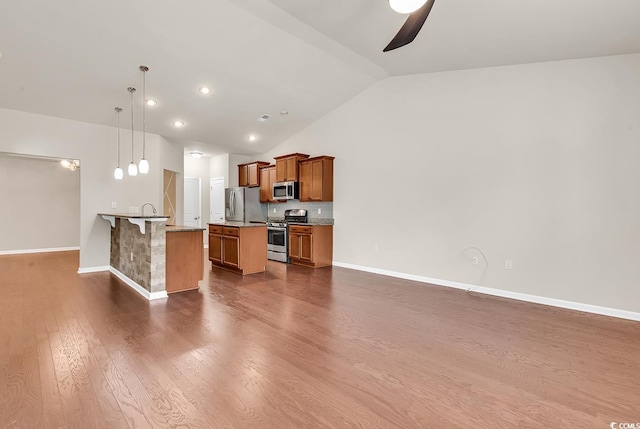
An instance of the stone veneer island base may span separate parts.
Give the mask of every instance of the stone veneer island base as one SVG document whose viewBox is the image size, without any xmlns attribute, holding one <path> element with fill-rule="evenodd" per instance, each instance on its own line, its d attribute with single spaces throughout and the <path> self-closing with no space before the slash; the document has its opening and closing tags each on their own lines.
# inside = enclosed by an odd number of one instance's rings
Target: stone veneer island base
<svg viewBox="0 0 640 429">
<path fill-rule="evenodd" d="M 145 216 L 106 214 L 98 214 L 111 223 L 110 271 L 132 288 L 149 300 L 166 298 L 168 293 L 197 289 L 199 280 L 203 279 L 204 268 L 203 229 L 195 227 L 166 225 L 168 217 L 160 216 Z"/>
<path fill-rule="evenodd" d="M 99 214 L 111 223 L 110 267 L 114 274 L 146 298 L 150 300 L 163 298 L 167 297 L 166 286 L 166 222 L 169 217 L 157 216 L 143 216 L 111 214 Z"/>
</svg>

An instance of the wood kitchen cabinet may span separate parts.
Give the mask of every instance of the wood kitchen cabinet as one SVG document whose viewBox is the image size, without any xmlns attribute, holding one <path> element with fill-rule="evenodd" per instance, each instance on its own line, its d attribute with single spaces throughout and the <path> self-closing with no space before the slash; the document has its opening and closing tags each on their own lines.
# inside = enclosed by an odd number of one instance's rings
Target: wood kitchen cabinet
<svg viewBox="0 0 640 429">
<path fill-rule="evenodd" d="M 267 253 L 267 231 L 264 225 L 245 227 L 232 227 L 213 224 L 209 224 L 209 259 L 214 267 L 225 269 L 243 275 L 262 272 L 266 271 Z"/>
<path fill-rule="evenodd" d="M 273 185 L 276 181 L 276 165 L 270 165 L 265 167 L 264 166 L 260 168 L 260 203 L 276 202 L 273 198 L 273 193 L 272 189 Z"/>
<path fill-rule="evenodd" d="M 254 161 L 254 162 L 243 164 L 238 164 L 238 169 L 239 187 L 256 187 L 260 186 L 260 167 L 269 165 L 269 163 L 261 161 Z"/>
<path fill-rule="evenodd" d="M 315 225 L 311 226 L 291 225 L 289 228 L 289 257 L 292 264 L 308 266 L 315 268 L 330 266 L 332 265 L 333 234 L 333 225 Z"/>
<path fill-rule="evenodd" d="M 299 162 L 299 171 L 300 201 L 333 201 L 333 167 L 334 157 L 326 156 L 318 156 L 320 157 L 309 158 Z"/>
<path fill-rule="evenodd" d="M 299 181 L 299 161 L 309 158 L 309 155 L 297 153 L 290 154 L 276 157 L 274 157 L 276 164 L 276 182 L 295 181 Z"/>
<path fill-rule="evenodd" d="M 168 226 L 166 234 L 166 293 L 172 293 L 199 288 L 198 282 L 203 279 L 204 265 L 203 234 L 202 236 L 203 229 L 197 228 Z"/>
</svg>

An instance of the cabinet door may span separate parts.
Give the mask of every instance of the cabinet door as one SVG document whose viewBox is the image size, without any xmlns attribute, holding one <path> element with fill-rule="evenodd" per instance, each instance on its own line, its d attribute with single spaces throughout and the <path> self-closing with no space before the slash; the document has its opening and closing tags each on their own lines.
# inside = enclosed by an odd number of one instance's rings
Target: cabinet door
<svg viewBox="0 0 640 429">
<path fill-rule="evenodd" d="M 300 259 L 300 235 L 298 234 L 290 233 L 289 238 L 289 257 L 293 259 Z"/>
<path fill-rule="evenodd" d="M 286 170 L 285 179 L 287 181 L 298 181 L 298 172 L 297 157 L 291 157 L 289 158 L 285 158 L 285 166 L 286 164 L 285 172 Z"/>
<path fill-rule="evenodd" d="M 269 170 L 268 187 L 269 191 L 268 200 L 270 202 L 274 202 L 273 195 L 273 183 L 277 182 L 276 178 L 276 174 L 277 172 L 276 167 L 270 167 Z"/>
<path fill-rule="evenodd" d="M 209 259 L 213 262 L 222 263 L 222 243 L 223 239 L 222 235 L 214 234 L 209 234 Z"/>
<path fill-rule="evenodd" d="M 243 187 L 244 186 L 248 186 L 248 170 L 247 165 L 241 165 L 243 166 L 238 166 L 239 172 L 239 186 Z"/>
<path fill-rule="evenodd" d="M 239 237 L 224 236 L 223 243 L 223 264 L 238 268 L 240 267 L 239 260 Z"/>
<path fill-rule="evenodd" d="M 247 173 L 248 179 L 247 177 L 248 185 L 246 186 L 252 187 L 256 187 L 260 185 L 259 177 L 258 164 L 251 164 L 247 166 Z"/>
<path fill-rule="evenodd" d="M 312 250 L 313 244 L 313 238 L 312 234 L 302 234 L 299 241 L 300 243 L 300 251 L 299 249 L 300 260 L 308 262 L 313 262 L 313 254 Z"/>
<path fill-rule="evenodd" d="M 310 163 L 311 165 L 311 182 L 310 199 L 313 201 L 323 201 L 323 165 L 322 160 L 318 160 Z"/>
<path fill-rule="evenodd" d="M 260 168 L 260 202 L 263 203 L 269 202 L 272 198 L 271 182 L 270 177 L 272 168 Z"/>
<path fill-rule="evenodd" d="M 275 167 L 276 175 L 276 182 L 281 182 L 286 181 L 287 171 L 287 164 L 286 159 L 277 159 L 276 162 L 276 169 Z"/>
<path fill-rule="evenodd" d="M 299 201 L 309 201 L 311 198 L 311 191 L 313 183 L 312 178 L 312 167 L 311 162 L 304 162 L 299 164 L 299 171 L 300 177 L 299 188 Z"/>
</svg>

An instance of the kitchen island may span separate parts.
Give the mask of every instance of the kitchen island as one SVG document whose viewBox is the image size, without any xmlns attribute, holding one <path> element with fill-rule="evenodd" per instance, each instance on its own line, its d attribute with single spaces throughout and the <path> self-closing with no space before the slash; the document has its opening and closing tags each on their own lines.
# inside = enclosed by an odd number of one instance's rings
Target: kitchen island
<svg viewBox="0 0 640 429">
<path fill-rule="evenodd" d="M 222 222 L 218 223 L 209 223 L 209 259 L 212 264 L 212 268 L 219 268 L 243 275 L 265 272 L 267 260 L 267 231 L 266 224 L 261 222 Z"/>
<path fill-rule="evenodd" d="M 98 213 L 103 218 L 111 223 L 110 257 L 110 271 L 148 300 L 167 298 L 167 293 L 197 288 L 203 273 L 203 257 L 202 228 L 166 226 L 167 216 L 144 216 L 128 214 Z M 191 257 L 198 258 L 198 246 L 200 250 L 198 261 L 190 261 Z"/>
</svg>

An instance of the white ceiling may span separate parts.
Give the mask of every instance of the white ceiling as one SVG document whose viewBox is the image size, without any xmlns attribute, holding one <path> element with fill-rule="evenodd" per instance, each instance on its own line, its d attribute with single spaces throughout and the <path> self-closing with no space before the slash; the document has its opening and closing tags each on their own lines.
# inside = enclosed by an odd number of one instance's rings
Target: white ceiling
<svg viewBox="0 0 640 429">
<path fill-rule="evenodd" d="M 148 65 L 147 95 L 161 104 L 147 112 L 147 130 L 185 144 L 187 151 L 198 150 L 211 154 L 226 152 L 245 154 L 265 152 L 377 81 L 386 76 L 640 52 L 640 0 L 437 0 L 424 28 L 412 44 L 386 54 L 381 51 L 406 19 L 392 11 L 385 0 L 193 0 L 187 3 L 164 0 L 85 0 L 23 0 L 2 3 L 0 16 L 0 107 L 27 111 L 105 125 L 115 125 L 114 106 L 123 106 L 122 125 L 129 126 L 129 101 L 126 86 L 141 87 L 140 64 Z M 196 92 L 199 86 L 211 85 L 215 93 L 205 97 Z M 170 124 L 178 118 L 186 122 L 184 129 L 176 129 Z M 262 124 L 255 120 L 265 112 L 274 116 Z M 247 141 L 249 133 L 260 136 L 256 142 Z M 283 109 L 291 112 L 284 117 L 279 114 Z M 141 120 L 137 111 L 137 129 Z"/>
</svg>

